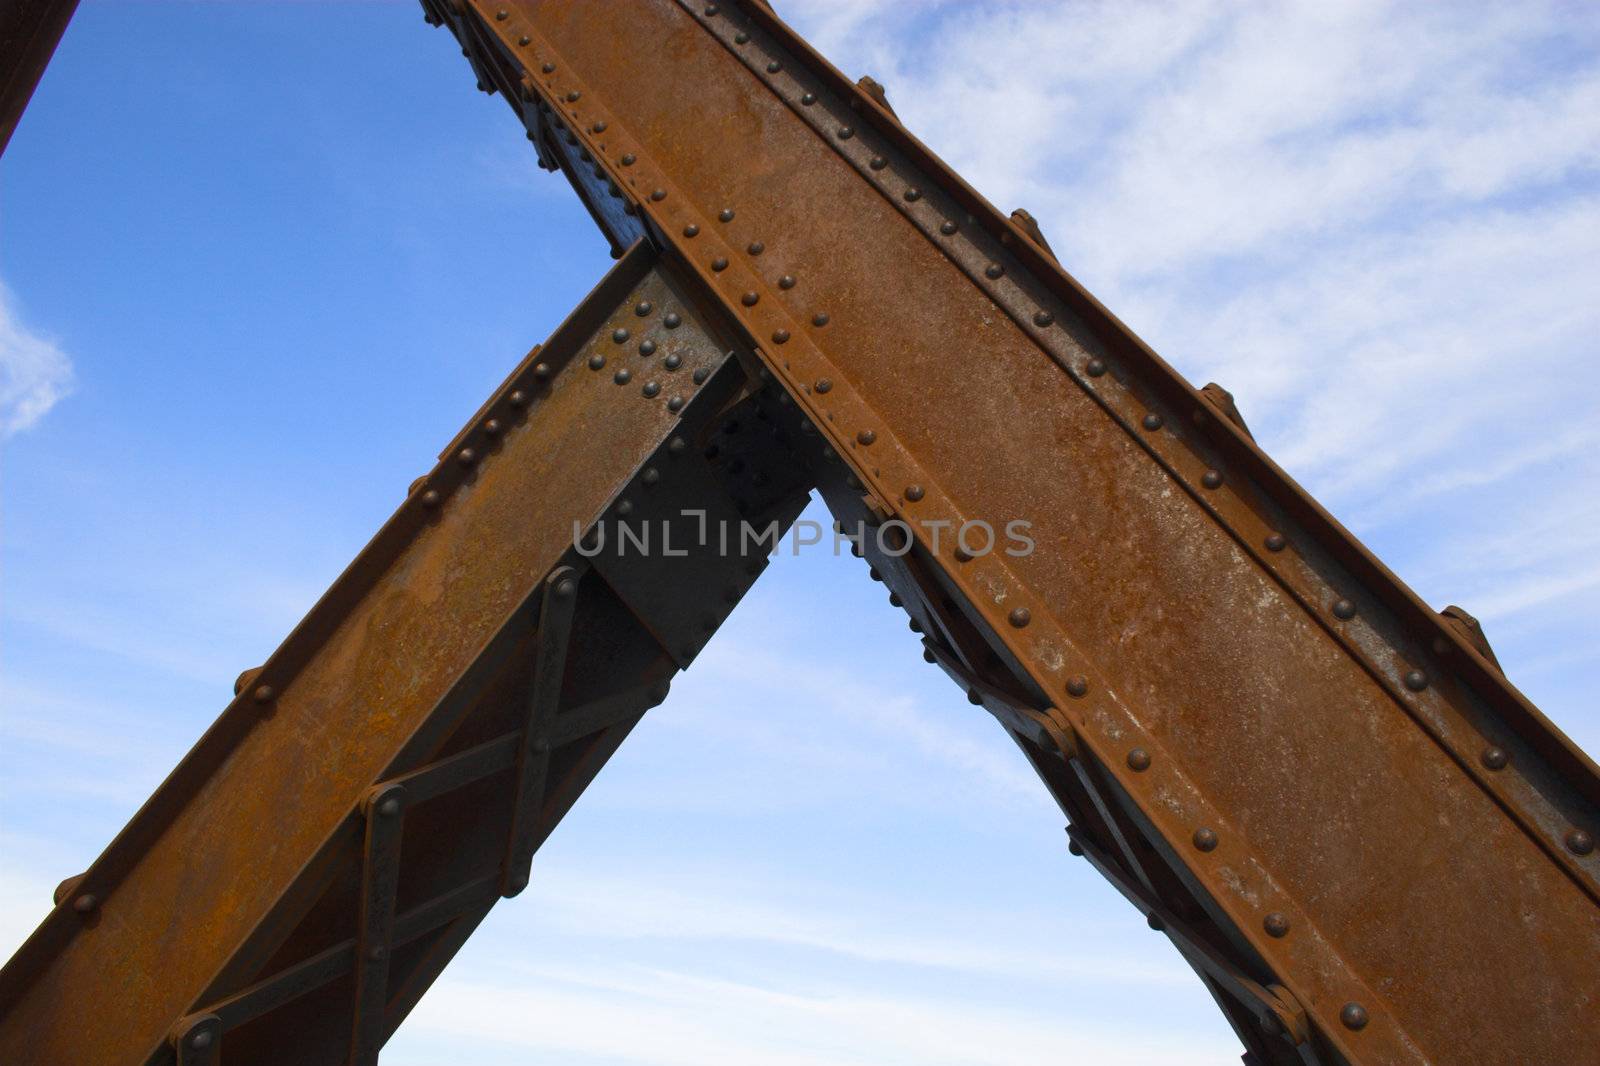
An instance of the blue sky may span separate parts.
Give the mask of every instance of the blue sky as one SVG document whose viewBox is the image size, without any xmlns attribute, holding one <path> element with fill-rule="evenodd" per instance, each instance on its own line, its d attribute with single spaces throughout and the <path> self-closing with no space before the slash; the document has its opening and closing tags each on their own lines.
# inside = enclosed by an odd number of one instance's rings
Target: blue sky
<svg viewBox="0 0 1600 1066">
<path fill-rule="evenodd" d="M 504 372 L 553 327 L 609 265 L 604 243 L 563 181 L 542 172 L 502 102 L 480 95 L 458 50 L 409 3 L 177 3 L 85 0 L 0 165 L 0 943 L 8 952 L 45 913 L 55 881 L 83 869 L 222 707 L 238 671 L 262 660 L 381 522 Z M 1027 207 L 1072 271 L 1193 381 L 1230 387 L 1259 441 L 1434 605 L 1458 603 L 1480 616 L 1510 677 L 1588 751 L 1600 751 L 1600 439 L 1600 11 L 1585 5 L 819 3 L 779 0 L 780 11 L 849 74 L 876 76 L 906 123 L 1002 208 Z M 483 1063 L 1012 1063 L 1031 1060 L 1178 1066 L 1237 1062 L 1237 1045 L 1175 953 L 1063 846 L 1062 818 L 1001 731 L 920 660 L 915 638 L 858 561 L 815 551 L 779 561 L 538 855 L 533 887 L 493 915 L 385 1054 L 397 1066 L 453 1061 L 465 1036 Z"/>
</svg>

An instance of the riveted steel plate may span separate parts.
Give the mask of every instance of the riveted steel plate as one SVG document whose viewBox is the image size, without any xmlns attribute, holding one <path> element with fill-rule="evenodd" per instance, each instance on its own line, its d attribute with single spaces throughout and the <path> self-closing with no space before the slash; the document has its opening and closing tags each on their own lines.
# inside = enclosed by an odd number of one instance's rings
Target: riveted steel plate
<svg viewBox="0 0 1600 1066">
<path fill-rule="evenodd" d="M 1213 901 L 1242 955 L 1257 956 L 1305 1007 L 1326 1046 L 1356 1061 L 1565 1060 L 1583 1043 L 1579 1019 L 1600 994 L 1599 859 L 1563 847 L 1569 828 L 1594 829 L 1594 767 L 1303 495 L 1240 432 L 1045 261 L 1044 252 L 941 168 L 882 110 L 844 83 L 759 4 L 591 4 L 528 1 L 475 7 L 499 44 L 491 61 L 528 72 L 537 92 L 574 127 L 601 167 L 634 156 L 618 185 L 762 347 L 762 357 L 869 489 L 907 520 L 1029 522 L 1033 553 L 959 561 L 949 547 L 932 553 L 1042 689 L 1055 696 L 1140 823 Z M 1517 745 L 1512 774 L 1487 774 L 1477 755 L 1489 743 Z M 1261 931 L 1266 913 L 1289 915 L 1295 933 L 1278 939 Z M 1359 1030 L 1342 1021 L 1345 1004 L 1360 1003 L 1367 1021 Z M 1059 696 L 1074 677 L 1090 682 L 1082 699 Z M 1152 757 L 1144 772 L 1126 766 L 1134 746 Z M 1214 849 L 1188 843 L 1199 828 L 1218 835 Z M 664 61 L 672 78 L 647 76 Z M 1275 532 L 1289 549 L 1265 547 Z"/>
</svg>

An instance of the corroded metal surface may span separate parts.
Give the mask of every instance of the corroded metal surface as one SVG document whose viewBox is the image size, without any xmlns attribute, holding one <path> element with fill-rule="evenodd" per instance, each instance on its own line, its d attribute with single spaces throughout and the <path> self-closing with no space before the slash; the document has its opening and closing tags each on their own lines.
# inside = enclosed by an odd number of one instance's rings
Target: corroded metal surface
<svg viewBox="0 0 1600 1066">
<path fill-rule="evenodd" d="M 59 890 L 57 909 L 0 976 L 0 1050 L 9 1061 L 367 1062 L 498 898 L 525 885 L 528 856 L 760 572 L 761 559 L 697 545 L 679 564 L 571 535 L 632 517 L 693 541 L 681 510 L 786 525 L 814 484 L 938 665 L 1007 729 L 1068 816 L 1070 845 L 1167 934 L 1239 1034 L 1249 1063 L 1600 1063 L 1587 1020 L 1600 996 L 1600 774 L 1504 677 L 1470 614 L 1432 612 L 1262 454 L 1224 389 L 1194 390 L 1062 272 L 1031 215 L 995 211 L 900 126 L 882 86 L 837 73 L 759 3 L 424 0 L 425 12 L 460 38 L 481 86 L 505 95 L 546 166 L 571 181 L 623 264 L 482 408 L 401 510 L 271 661 L 241 678 L 240 697 L 94 867 Z"/>
<path fill-rule="evenodd" d="M 1102 833 L 1140 840 L 1099 849 L 1158 891 L 1184 892 L 1237 970 L 1254 972 L 1304 1013 L 1312 1054 L 1369 1062 L 1574 1060 L 1585 1006 L 1600 997 L 1600 857 L 1581 846 L 1596 824 L 1594 765 L 1530 707 L 1457 627 L 1444 625 L 1261 454 L 1232 414 L 1189 387 L 1060 272 L 1028 217 L 994 213 L 909 137 L 880 102 L 828 68 L 760 5 L 653 2 L 630 5 L 470 4 L 454 23 L 522 116 L 573 141 L 656 238 L 677 249 L 758 346 L 765 364 L 846 463 L 880 521 L 910 521 L 919 558 L 1013 676 L 1012 689 L 1055 722 L 1073 748 L 1085 802 L 1102 806 Z M 978 521 L 1030 520 L 1036 552 L 962 559 L 952 536 L 935 545 L 924 523 Z M 923 583 L 896 589 L 910 603 Z M 646 76 L 668 61 L 672 79 Z"/>
<path fill-rule="evenodd" d="M 0 1061 L 17 1062 L 215 1061 L 219 1044 L 229 1063 L 368 1061 L 494 899 L 523 889 L 533 852 L 643 711 L 664 698 L 669 677 L 689 660 L 764 565 L 764 556 L 697 562 L 689 595 L 698 622 L 695 646 L 663 648 L 649 598 L 588 566 L 573 541 L 624 498 L 648 496 L 667 467 L 681 507 L 733 508 L 708 459 L 691 446 L 738 395 L 744 375 L 721 329 L 696 310 L 678 274 L 640 244 L 484 406 L 366 550 L 271 659 L 246 677 L 233 704 L 111 846 L 82 876 L 0 975 Z"/>
</svg>

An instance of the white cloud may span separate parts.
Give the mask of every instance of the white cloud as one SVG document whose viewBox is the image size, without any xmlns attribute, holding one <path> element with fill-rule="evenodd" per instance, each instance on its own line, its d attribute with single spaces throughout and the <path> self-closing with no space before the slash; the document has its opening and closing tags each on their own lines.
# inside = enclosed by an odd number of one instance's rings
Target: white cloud
<svg viewBox="0 0 1600 1066">
<path fill-rule="evenodd" d="M 57 403 L 70 392 L 73 384 L 73 368 L 70 360 L 54 341 L 29 329 L 21 320 L 10 291 L 0 284 L 0 439 L 30 429 Z"/>
</svg>

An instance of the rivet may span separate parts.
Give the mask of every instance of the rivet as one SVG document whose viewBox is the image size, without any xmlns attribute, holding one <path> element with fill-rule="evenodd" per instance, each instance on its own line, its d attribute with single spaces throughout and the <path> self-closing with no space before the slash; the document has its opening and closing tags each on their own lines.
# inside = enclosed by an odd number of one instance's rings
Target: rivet
<svg viewBox="0 0 1600 1066">
<path fill-rule="evenodd" d="M 541 68 L 543 73 L 548 74 L 553 73 L 556 69 L 554 64 L 546 61 Z"/>
<path fill-rule="evenodd" d="M 1505 750 L 1497 746 L 1490 746 L 1484 750 L 1481 756 L 1481 760 L 1484 766 L 1492 770 L 1498 770 L 1504 768 L 1509 763 L 1509 756 Z"/>
<path fill-rule="evenodd" d="M 857 437 L 858 442 L 864 446 L 869 446 L 877 439 L 874 431 L 870 429 L 865 429 L 858 432 Z"/>
<path fill-rule="evenodd" d="M 652 340 L 646 339 L 640 343 L 638 351 L 641 356 L 648 357 L 654 354 L 657 348 L 656 343 Z"/>
<path fill-rule="evenodd" d="M 920 634 L 923 632 L 923 628 L 920 622 L 914 618 L 908 620 L 908 628 L 914 633 Z"/>
<path fill-rule="evenodd" d="M 1075 840 L 1069 840 L 1069 853 L 1077 857 L 1082 857 L 1084 853 L 1082 846 Z"/>
<path fill-rule="evenodd" d="M 782 69 L 780 65 L 782 64 L 775 60 L 768 63 L 766 69 L 768 73 L 773 74 L 777 73 Z"/>
<path fill-rule="evenodd" d="M 720 272 L 726 268 L 728 264 L 728 260 L 724 257 L 719 256 L 713 259 L 711 263 L 711 267 L 714 272 Z"/>
<path fill-rule="evenodd" d="M 1202 484 L 1209 489 L 1217 489 L 1223 484 L 1223 478 L 1220 472 L 1213 469 L 1205 472 L 1202 477 Z"/>
<path fill-rule="evenodd" d="M 645 384 L 642 390 L 642 395 L 647 398 L 653 398 L 660 394 L 660 385 L 656 382 L 652 381 Z"/>
<path fill-rule="evenodd" d="M 749 291 L 744 293 L 741 297 L 741 302 L 744 306 L 749 307 L 756 305 L 759 301 L 759 294 L 753 291 Z"/>
<path fill-rule="evenodd" d="M 1086 695 L 1089 687 L 1086 677 L 1081 675 L 1077 675 L 1068 679 L 1065 685 L 1067 693 L 1075 698 L 1081 698 Z"/>
<path fill-rule="evenodd" d="M 897 593 L 891 592 L 889 596 L 889 602 L 892 607 L 898 608 L 903 606 L 903 600 Z"/>
<path fill-rule="evenodd" d="M 94 911 L 98 906 L 99 900 L 92 894 L 83 894 L 76 897 L 73 902 L 73 910 L 80 914 L 88 914 Z"/>
<path fill-rule="evenodd" d="M 469 466 L 475 462 L 477 457 L 473 449 L 469 448 L 462 448 L 457 454 L 457 460 L 460 465 Z"/>
<path fill-rule="evenodd" d="M 208 1030 L 204 1030 L 194 1034 L 189 1041 L 190 1046 L 198 1050 L 202 1050 L 208 1048 L 212 1044 L 213 1038 L 213 1034 Z"/>
<path fill-rule="evenodd" d="M 925 648 L 922 654 L 925 662 L 931 664 L 937 663 L 937 659 L 931 650 Z"/>
<path fill-rule="evenodd" d="M 719 13 L 719 7 L 714 4 L 705 6 L 704 13 L 707 17 L 716 17 Z"/>
<path fill-rule="evenodd" d="M 975 706 L 982 705 L 983 701 L 983 697 L 974 689 L 968 689 L 967 696 L 969 703 Z"/>
<path fill-rule="evenodd" d="M 804 106 L 811 106 L 816 102 L 817 98 L 815 94 L 810 92 L 807 92 L 801 96 L 800 101 Z"/>
<path fill-rule="evenodd" d="M 658 483 L 660 479 L 659 471 L 653 467 L 647 467 L 642 475 L 642 480 L 645 485 L 654 485 Z"/>
<path fill-rule="evenodd" d="M 540 362 L 533 367 L 533 376 L 537 382 L 547 382 L 552 375 L 552 371 L 548 363 Z M 509 401 L 513 407 L 521 408 L 527 404 L 527 395 L 521 390 L 515 390 L 510 394 Z"/>
<path fill-rule="evenodd" d="M 1581 829 L 1572 829 L 1566 836 L 1565 840 L 1567 848 L 1576 855 L 1585 856 L 1593 852 L 1595 845 L 1591 834 Z"/>
<path fill-rule="evenodd" d="M 572 90 L 567 93 L 566 98 L 567 102 L 575 102 L 581 98 L 581 92 L 577 90 Z"/>
<path fill-rule="evenodd" d="M 824 327 L 829 323 L 830 319 L 829 315 L 824 312 L 818 312 L 813 316 L 812 321 L 813 326 L 818 327 Z"/>
<path fill-rule="evenodd" d="M 1092 358 L 1088 363 L 1086 367 L 1086 372 L 1092 377 L 1098 377 L 1104 375 L 1107 368 L 1104 361 L 1097 358 Z"/>
<path fill-rule="evenodd" d="M 1164 922 L 1160 916 L 1153 912 L 1146 916 L 1147 925 L 1151 930 L 1159 932 L 1165 930 Z"/>
<path fill-rule="evenodd" d="M 909 202 L 914 202 L 920 200 L 922 193 L 920 189 L 916 187 L 910 187 L 903 191 L 903 198 Z"/>
<path fill-rule="evenodd" d="M 616 513 L 619 516 L 625 517 L 631 514 L 634 510 L 634 506 L 631 501 L 624 499 L 617 504 Z"/>
<path fill-rule="evenodd" d="M 601 369 L 605 366 L 605 357 L 599 354 L 595 354 L 590 357 L 588 361 L 588 365 L 591 370 L 597 371 Z"/>
<path fill-rule="evenodd" d="M 658 202 L 664 200 L 667 196 L 667 191 L 661 188 L 655 188 L 650 195 L 650 200 Z"/>
<path fill-rule="evenodd" d="M 675 413 L 679 411 L 683 408 L 685 401 L 681 396 L 675 396 L 670 398 L 667 404 L 667 408 L 671 411 Z"/>
<path fill-rule="evenodd" d="M 688 238 L 692 238 L 698 235 L 700 231 L 698 225 L 691 223 L 683 227 L 683 235 Z"/>
<path fill-rule="evenodd" d="M 593 133 L 601 133 L 605 132 L 609 125 L 603 120 L 594 122 L 591 128 Z"/>
<path fill-rule="evenodd" d="M 735 212 L 730 208 L 725 208 L 720 211 L 718 216 L 720 221 L 725 223 L 730 222 L 735 218 Z"/>
<path fill-rule="evenodd" d="M 1405 675 L 1403 679 L 1406 688 L 1414 692 L 1420 692 L 1426 689 L 1429 683 L 1429 677 L 1421 670 L 1412 670 Z"/>
<path fill-rule="evenodd" d="M 646 317 L 653 311 L 653 305 L 649 300 L 639 301 L 635 308 L 636 315 L 640 317 Z"/>
<path fill-rule="evenodd" d="M 677 353 L 671 353 L 663 360 L 663 366 L 668 370 L 675 370 L 681 365 L 682 361 L 681 355 Z"/>
<path fill-rule="evenodd" d="M 1348 620 L 1354 617 L 1357 612 L 1356 606 L 1350 600 L 1341 598 L 1334 603 L 1332 607 L 1332 612 L 1336 618 L 1343 620 Z"/>
<path fill-rule="evenodd" d="M 958 226 L 954 221 L 946 220 L 940 225 L 940 233 L 947 236 L 955 234 L 958 230 Z"/>
<path fill-rule="evenodd" d="M 780 288 L 786 290 L 793 288 L 796 283 L 796 279 L 791 275 L 784 275 L 777 281 Z"/>
<path fill-rule="evenodd" d="M 1278 912 L 1273 912 L 1266 915 L 1263 920 L 1263 927 L 1269 936 L 1276 938 L 1281 938 L 1287 935 L 1290 929 L 1290 921 L 1286 916 Z"/>
<path fill-rule="evenodd" d="M 383 816 L 388 817 L 392 817 L 399 813 L 400 809 L 400 804 L 397 798 L 391 796 L 382 801 L 378 807 L 378 813 Z"/>
<path fill-rule="evenodd" d="M 738 32 L 735 37 L 735 42 L 739 44 L 743 44 L 747 43 L 749 39 L 749 35 L 744 32 Z"/>
<path fill-rule="evenodd" d="M 1046 310 L 1039 310 L 1034 314 L 1033 319 L 1034 324 L 1039 327 L 1046 327 L 1052 324 L 1054 320 L 1052 313 Z"/>
<path fill-rule="evenodd" d="M 778 329 L 773 332 L 772 337 L 773 342 L 780 345 L 786 343 L 790 338 L 790 332 L 784 329 Z"/>
<path fill-rule="evenodd" d="M 623 368 L 616 371 L 613 378 L 614 382 L 618 385 L 627 385 L 631 380 L 632 376 L 630 370 Z"/>
<path fill-rule="evenodd" d="M 1341 1023 L 1347 1028 L 1353 1031 L 1358 1031 L 1365 1028 L 1369 1021 L 1368 1011 L 1358 1003 L 1351 1002 L 1344 1005 L 1340 1012 Z"/>
<path fill-rule="evenodd" d="M 692 379 L 695 384 L 702 384 L 708 379 L 710 371 L 708 367 L 700 367 L 695 369 L 692 375 Z"/>
<path fill-rule="evenodd" d="M 497 21 L 505 21 L 509 16 L 509 12 L 505 9 L 498 9 L 495 16 Z"/>
<path fill-rule="evenodd" d="M 518 46 L 526 47 L 531 43 L 531 39 L 527 35 L 523 35 L 518 38 Z"/>
<path fill-rule="evenodd" d="M 1192 839 L 1195 848 L 1203 852 L 1213 851 L 1218 846 L 1218 836 L 1215 831 L 1207 827 L 1202 827 L 1194 831 Z"/>
<path fill-rule="evenodd" d="M 275 690 L 271 685 L 265 684 L 261 684 L 254 689 L 252 696 L 256 703 L 261 704 L 265 704 L 270 702 L 275 698 L 276 694 Z"/>
<path fill-rule="evenodd" d="M 1012 608 L 1008 615 L 1008 620 L 1011 626 L 1015 628 L 1024 628 L 1031 622 L 1031 612 L 1025 607 Z"/>
<path fill-rule="evenodd" d="M 436 490 L 430 489 L 423 493 L 421 499 L 424 506 L 431 508 L 436 507 L 440 501 L 440 495 Z"/>
<path fill-rule="evenodd" d="M 1278 552 L 1283 550 L 1286 546 L 1287 542 L 1285 537 L 1280 533 L 1275 532 L 1268 535 L 1265 539 L 1264 544 L 1269 551 Z"/>
<path fill-rule="evenodd" d="M 1151 758 L 1147 751 L 1141 748 L 1133 748 L 1126 757 L 1126 761 L 1129 768 L 1136 772 L 1143 772 L 1148 769 L 1151 764 Z"/>
<path fill-rule="evenodd" d="M 632 166 L 637 160 L 636 154 L 630 153 L 625 153 L 619 160 L 620 164 L 625 167 Z"/>
<path fill-rule="evenodd" d="M 1163 424 L 1163 418 L 1158 414 L 1152 412 L 1144 416 L 1142 422 L 1144 429 L 1152 431 L 1159 430 Z"/>
<path fill-rule="evenodd" d="M 486 435 L 493 437 L 499 434 L 502 427 L 500 422 L 496 419 L 490 418 L 483 425 L 483 429 Z"/>
<path fill-rule="evenodd" d="M 747 254 L 754 256 L 759 256 L 764 250 L 764 244 L 759 241 L 753 241 L 747 247 Z"/>
<path fill-rule="evenodd" d="M 1000 278 L 1004 273 L 1004 266 L 998 263 L 991 263 L 985 270 L 985 276 L 992 280 Z"/>
<path fill-rule="evenodd" d="M 918 502 L 924 498 L 924 490 L 922 486 L 916 484 L 912 484 L 907 487 L 904 494 L 906 499 L 911 502 Z"/>
<path fill-rule="evenodd" d="M 847 140 L 852 138 L 855 132 L 852 127 L 845 126 L 838 129 L 837 134 L 840 140 Z"/>
<path fill-rule="evenodd" d="M 675 312 L 668 312 L 663 319 L 663 324 L 666 328 L 671 329 L 677 328 L 681 323 L 681 317 Z"/>
<path fill-rule="evenodd" d="M 668 448 L 669 454 L 676 456 L 682 454 L 686 451 L 688 446 L 686 441 L 681 437 L 674 437 L 670 442 Z"/>
<path fill-rule="evenodd" d="M 617 328 L 612 335 L 612 340 L 617 344 L 623 344 L 627 342 L 630 335 L 628 330 L 624 328 Z"/>
<path fill-rule="evenodd" d="M 879 170 L 884 168 L 887 164 L 887 160 L 881 156 L 873 156 L 869 161 L 869 167 L 874 170 Z"/>
<path fill-rule="evenodd" d="M 821 378 L 816 381 L 814 385 L 814 390 L 820 394 L 825 394 L 831 390 L 832 386 L 831 379 L 825 378 Z"/>
</svg>

